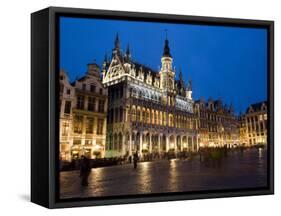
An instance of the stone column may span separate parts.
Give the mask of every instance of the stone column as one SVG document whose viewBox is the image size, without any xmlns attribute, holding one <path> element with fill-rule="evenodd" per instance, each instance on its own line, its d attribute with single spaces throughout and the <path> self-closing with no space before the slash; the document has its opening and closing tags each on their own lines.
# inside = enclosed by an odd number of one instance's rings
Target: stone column
<svg viewBox="0 0 281 216">
<path fill-rule="evenodd" d="M 160 149 L 161 143 L 160 145 L 161 139 L 160 135 L 158 135 L 158 151 L 159 155 L 161 151 Z"/>
<path fill-rule="evenodd" d="M 142 143 L 143 133 L 140 133 L 140 137 L 139 146 L 139 150 L 140 152 L 139 153 L 141 158 L 142 156 Z"/>
<path fill-rule="evenodd" d="M 175 148 L 174 149 L 176 154 L 178 150 L 177 145 L 177 140 L 178 142 L 177 137 L 178 139 L 177 135 L 174 135 L 175 139 L 175 143 L 174 144 Z"/>
<path fill-rule="evenodd" d="M 121 142 L 122 146 L 122 156 L 124 156 L 126 152 L 125 146 L 126 148 L 125 139 L 126 141 L 126 136 L 124 133 L 122 136 L 122 144 Z"/>
<path fill-rule="evenodd" d="M 194 136 L 192 136 L 192 152 L 194 152 Z"/>
<path fill-rule="evenodd" d="M 129 155 L 132 156 L 132 135 L 130 132 L 129 137 Z"/>
<path fill-rule="evenodd" d="M 181 135 L 180 140 L 181 140 L 180 147 L 180 151 L 183 151 L 183 137 Z"/>
<path fill-rule="evenodd" d="M 170 151 L 169 150 L 169 136 L 167 134 L 166 139 L 166 152 Z"/>
<path fill-rule="evenodd" d="M 149 137 L 149 153 L 152 153 L 152 136 L 150 132 Z"/>
<path fill-rule="evenodd" d="M 198 133 L 196 136 L 196 151 L 198 151 L 199 147 L 199 143 L 198 142 L 199 138 L 198 137 Z"/>
</svg>

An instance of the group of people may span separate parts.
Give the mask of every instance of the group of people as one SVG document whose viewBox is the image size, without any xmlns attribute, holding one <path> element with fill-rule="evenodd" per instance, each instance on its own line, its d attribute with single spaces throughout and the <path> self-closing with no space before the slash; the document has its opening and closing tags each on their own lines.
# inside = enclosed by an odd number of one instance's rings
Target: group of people
<svg viewBox="0 0 281 216">
<path fill-rule="evenodd" d="M 91 172 L 91 166 L 90 161 L 86 156 L 82 155 L 80 161 L 80 171 L 81 185 L 84 186 L 88 186 L 88 179 Z M 138 168 L 137 167 L 137 165 L 139 158 L 137 150 L 133 155 L 133 165 L 134 169 Z M 130 164 L 132 159 L 132 158 L 130 158 Z"/>
</svg>

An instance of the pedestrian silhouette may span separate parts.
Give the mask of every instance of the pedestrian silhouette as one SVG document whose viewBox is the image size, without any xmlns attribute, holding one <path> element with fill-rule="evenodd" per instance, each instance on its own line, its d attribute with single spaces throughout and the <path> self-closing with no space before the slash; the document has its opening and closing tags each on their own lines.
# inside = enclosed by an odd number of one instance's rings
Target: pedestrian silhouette
<svg viewBox="0 0 281 216">
<path fill-rule="evenodd" d="M 137 150 L 133 156 L 134 168 L 135 170 L 137 168 L 137 164 L 139 157 L 138 158 L 138 153 Z"/>
<path fill-rule="evenodd" d="M 91 170 L 90 163 L 89 159 L 83 155 L 82 157 L 81 155 L 80 167 L 80 171 L 81 185 L 83 186 L 87 186 L 88 184 L 88 178 Z"/>
</svg>

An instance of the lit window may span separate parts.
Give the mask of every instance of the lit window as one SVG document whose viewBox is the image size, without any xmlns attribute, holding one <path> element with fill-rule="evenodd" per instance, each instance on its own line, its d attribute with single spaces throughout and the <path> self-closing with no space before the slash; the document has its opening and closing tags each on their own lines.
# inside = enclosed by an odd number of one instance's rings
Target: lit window
<svg viewBox="0 0 281 216">
<path fill-rule="evenodd" d="M 78 96 L 77 99 L 77 109 L 84 109 L 84 96 Z"/>
<path fill-rule="evenodd" d="M 62 123 L 62 136 L 67 136 L 68 134 L 69 127 L 69 123 L 65 121 Z"/>
<path fill-rule="evenodd" d="M 103 133 L 103 119 L 98 119 L 97 130 L 97 134 L 99 135 Z"/>
<path fill-rule="evenodd" d="M 71 110 L 71 102 L 69 101 L 65 101 L 65 106 L 64 113 L 69 114 L 70 114 Z"/>
<path fill-rule="evenodd" d="M 82 132 L 83 117 L 81 116 L 75 116 L 74 121 L 74 133 L 78 133 L 81 134 Z"/>
<path fill-rule="evenodd" d="M 85 92 L 86 88 L 86 84 L 83 84 L 82 86 L 82 90 L 84 90 Z"/>
<path fill-rule="evenodd" d="M 95 98 L 91 97 L 89 97 L 88 102 L 88 111 L 95 111 Z"/>
<path fill-rule="evenodd" d="M 90 87 L 90 91 L 93 92 L 95 92 L 96 87 L 92 84 Z"/>
<path fill-rule="evenodd" d="M 104 100 L 99 100 L 98 111 L 99 112 L 104 112 Z"/>
<path fill-rule="evenodd" d="M 92 118 L 87 118 L 86 127 L 86 133 L 89 134 L 93 133 L 94 119 Z"/>
</svg>

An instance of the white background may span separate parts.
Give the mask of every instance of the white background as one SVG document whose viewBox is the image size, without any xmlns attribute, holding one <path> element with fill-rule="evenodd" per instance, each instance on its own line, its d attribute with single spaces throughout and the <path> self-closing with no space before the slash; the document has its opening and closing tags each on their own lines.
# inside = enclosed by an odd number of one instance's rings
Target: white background
<svg viewBox="0 0 281 216">
<path fill-rule="evenodd" d="M 280 123 L 280 111 L 281 107 L 279 93 L 281 89 L 280 69 L 279 65 L 281 48 L 279 42 L 281 17 L 279 1 L 267 0 L 262 1 L 230 0 L 211 0 L 207 1 L 197 0 L 192 1 L 168 0 L 155 1 L 147 0 L 132 1 L 118 0 L 102 0 L 98 1 L 90 0 L 83 1 L 59 0 L 54 1 L 48 0 L 2 0 L 0 8 L 0 98 L 1 102 L 0 109 L 0 150 L 0 205 L 1 215 L 82 215 L 89 214 L 102 215 L 106 214 L 139 215 L 157 214 L 162 215 L 239 215 L 276 215 L 280 214 L 280 158 Z M 227 198 L 202 200 L 126 205 L 49 210 L 29 202 L 30 180 L 30 13 L 49 6 L 59 6 L 117 10 L 137 11 L 194 15 L 242 18 L 275 20 L 275 96 L 275 169 L 276 195 L 249 197 Z"/>
</svg>

